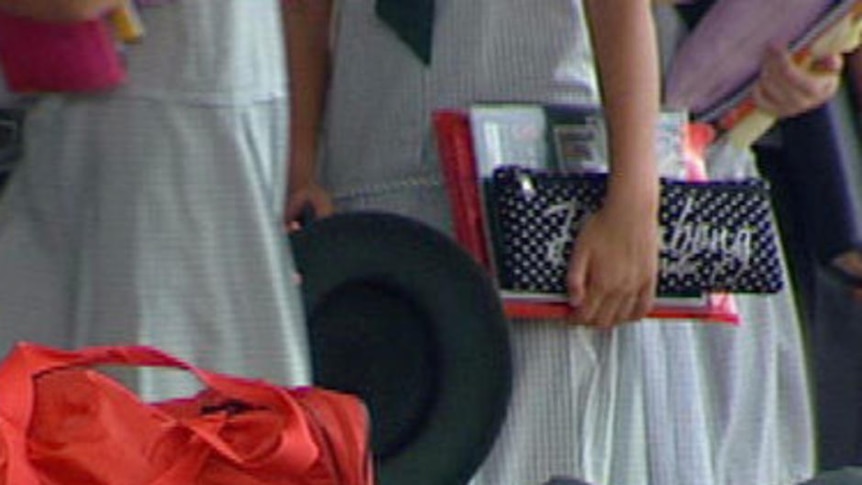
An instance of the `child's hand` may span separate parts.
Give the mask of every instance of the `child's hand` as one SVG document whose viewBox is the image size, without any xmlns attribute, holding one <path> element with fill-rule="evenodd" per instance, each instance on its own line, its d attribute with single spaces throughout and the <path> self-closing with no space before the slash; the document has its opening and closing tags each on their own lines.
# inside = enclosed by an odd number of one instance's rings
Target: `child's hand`
<svg viewBox="0 0 862 485">
<path fill-rule="evenodd" d="M 286 227 L 290 230 L 300 229 L 302 225 L 311 222 L 307 217 L 318 218 L 328 217 L 334 213 L 334 208 L 332 200 L 328 192 L 316 183 L 310 183 L 304 187 L 291 192 L 288 197 L 284 216 Z"/>
<path fill-rule="evenodd" d="M 35 20 L 50 22 L 75 22 L 95 19 L 117 8 L 125 5 L 128 0 L 0 0 L 0 9 L 6 12 Z"/>
<path fill-rule="evenodd" d="M 605 205 L 588 220 L 582 228 L 575 243 L 567 280 L 572 304 L 575 308 L 573 319 L 576 323 L 606 327 L 643 318 L 652 305 L 657 282 L 658 266 L 658 225 L 655 211 L 650 204 L 644 204 L 635 196 L 624 196 L 613 200 L 606 198 Z"/>
<path fill-rule="evenodd" d="M 756 105 L 764 111 L 779 118 L 797 115 L 817 107 L 828 101 L 837 91 L 840 81 L 840 75 L 843 68 L 843 55 L 837 54 L 818 59 L 808 68 L 800 66 L 795 62 L 787 49 L 772 47 L 763 66 L 753 93 Z"/>
<path fill-rule="evenodd" d="M 322 218 L 334 214 L 334 205 L 330 194 L 318 183 L 315 170 L 317 155 L 317 130 L 303 130 L 294 123 L 294 130 L 291 135 L 292 143 L 287 165 L 289 168 L 288 187 L 284 211 L 284 222 L 287 228 L 291 230 L 299 229 L 303 223 L 311 222 L 310 218 Z"/>
</svg>

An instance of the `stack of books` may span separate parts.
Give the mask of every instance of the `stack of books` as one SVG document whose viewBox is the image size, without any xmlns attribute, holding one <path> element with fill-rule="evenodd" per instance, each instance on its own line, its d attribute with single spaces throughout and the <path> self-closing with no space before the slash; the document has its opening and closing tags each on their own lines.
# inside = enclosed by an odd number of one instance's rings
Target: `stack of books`
<svg viewBox="0 0 862 485">
<path fill-rule="evenodd" d="M 435 112 L 433 118 L 440 158 L 453 213 L 455 238 L 497 281 L 507 315 L 513 318 L 564 318 L 572 312 L 565 294 L 514 290 L 502 284 L 499 271 L 499 232 L 489 211 L 489 183 L 495 171 L 501 167 L 515 166 L 534 171 L 600 173 L 606 170 L 606 134 L 601 112 L 594 107 L 509 103 L 479 103 L 466 110 L 443 109 Z M 659 296 L 649 316 L 657 318 L 695 320 L 736 324 L 739 320 L 732 295 L 725 293 L 705 293 Z M 663 176 L 685 180 L 704 171 L 694 171 L 688 162 L 690 149 L 688 116 L 682 112 L 667 112 L 662 115 L 657 143 L 657 156 Z"/>
</svg>

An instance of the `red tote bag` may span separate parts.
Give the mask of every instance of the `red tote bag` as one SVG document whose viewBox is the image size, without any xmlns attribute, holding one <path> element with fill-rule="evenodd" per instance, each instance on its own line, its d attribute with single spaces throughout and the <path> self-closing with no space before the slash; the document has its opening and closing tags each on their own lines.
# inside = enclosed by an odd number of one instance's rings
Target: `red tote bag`
<svg viewBox="0 0 862 485">
<path fill-rule="evenodd" d="M 373 485 L 369 423 L 365 405 L 353 396 L 312 387 L 289 389 L 264 382 L 205 371 L 156 349 L 142 346 L 92 347 L 71 352 L 25 343 L 17 345 L 0 366 L 0 485 Z M 147 403 L 113 379 L 93 368 L 99 365 L 152 366 L 182 369 L 195 375 L 207 388 L 193 397 Z"/>
</svg>

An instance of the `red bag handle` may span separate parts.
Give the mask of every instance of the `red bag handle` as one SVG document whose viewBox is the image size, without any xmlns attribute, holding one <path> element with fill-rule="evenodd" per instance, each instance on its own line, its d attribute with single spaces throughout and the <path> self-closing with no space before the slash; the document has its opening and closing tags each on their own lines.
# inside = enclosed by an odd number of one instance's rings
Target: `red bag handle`
<svg viewBox="0 0 862 485">
<path fill-rule="evenodd" d="M 225 375 L 201 369 L 183 360 L 151 347 L 138 345 L 124 346 L 96 346 L 70 351 L 25 342 L 17 344 L 0 367 L 0 379 L 4 390 L 16 390 L 16 392 L 0 392 L 0 411 L 8 421 L 25 429 L 30 420 L 33 392 L 33 379 L 40 374 L 64 368 L 103 365 L 149 366 L 182 369 L 191 373 L 209 388 L 235 398 L 269 406 L 282 411 L 301 414 L 300 409 L 286 394 L 284 389 L 264 381 Z"/>
<path fill-rule="evenodd" d="M 3 384 L 0 395 L 0 439 L 7 438 L 8 475 L 24 478 L 32 475 L 32 471 L 22 470 L 27 457 L 19 456 L 25 447 L 23 442 L 31 419 L 34 397 L 34 379 L 41 374 L 65 368 L 104 365 L 148 366 L 181 369 L 190 372 L 208 387 L 232 398 L 266 406 L 279 411 L 285 416 L 304 421 L 301 425 L 286 423 L 284 429 L 283 444 L 313 442 L 313 438 L 306 424 L 302 408 L 292 399 L 287 390 L 264 381 L 226 375 L 203 370 L 183 360 L 148 346 L 97 346 L 68 351 L 25 342 L 17 344 L 0 366 L 0 380 Z M 312 464 L 317 457 L 317 449 L 310 448 L 304 453 L 291 452 L 297 469 L 305 469 Z M 210 439 L 205 439 L 211 446 L 231 460 L 240 460 L 230 450 Z M 187 427 L 199 435 L 203 432 L 188 422 Z"/>
</svg>

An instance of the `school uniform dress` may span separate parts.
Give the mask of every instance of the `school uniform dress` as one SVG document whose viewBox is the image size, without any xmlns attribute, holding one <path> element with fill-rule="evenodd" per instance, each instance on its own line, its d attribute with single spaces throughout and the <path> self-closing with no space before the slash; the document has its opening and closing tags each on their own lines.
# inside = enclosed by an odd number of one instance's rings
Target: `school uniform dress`
<svg viewBox="0 0 862 485">
<path fill-rule="evenodd" d="M 147 37 L 125 51 L 130 79 L 124 87 L 104 94 L 41 96 L 28 114 L 26 156 L 14 174 L 0 204 L 0 348 L 4 351 L 16 341 L 27 340 L 65 347 L 133 342 L 153 345 L 205 367 L 285 384 L 307 383 L 310 378 L 306 332 L 294 268 L 281 226 L 288 133 L 288 97 L 278 0 L 180 0 L 142 9 Z M 137 383 L 144 394 L 159 395 L 183 391 L 188 385 L 171 381 L 158 372 L 144 372 Z"/>
<path fill-rule="evenodd" d="M 803 353 L 793 304 L 787 292 L 775 296 L 737 298 L 743 322 L 739 327 L 691 322 L 647 320 L 607 331 L 567 326 L 555 321 L 514 321 L 514 393 L 506 423 L 489 457 L 473 479 L 474 485 L 539 485 L 554 476 L 573 476 L 597 485 L 697 485 L 793 484 L 813 474 L 810 400 Z M 385 210 L 414 217 L 445 231 L 451 231 L 450 211 L 439 170 L 430 118 L 434 108 L 467 107 L 473 101 L 501 100 L 558 103 L 598 103 L 598 92 L 582 8 L 578 0 L 437 0 L 431 65 L 424 65 L 374 14 L 373 0 L 344 0 L 339 7 L 334 67 L 321 171 L 322 182 L 331 190 L 340 211 Z"/>
</svg>

